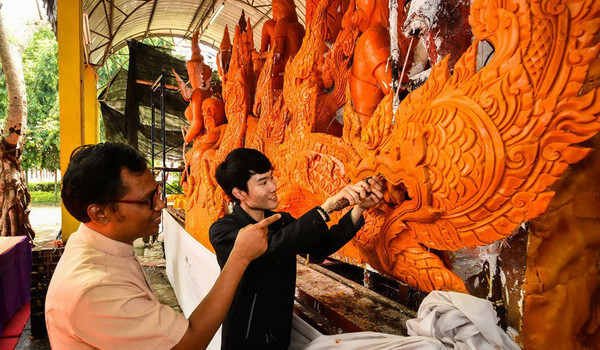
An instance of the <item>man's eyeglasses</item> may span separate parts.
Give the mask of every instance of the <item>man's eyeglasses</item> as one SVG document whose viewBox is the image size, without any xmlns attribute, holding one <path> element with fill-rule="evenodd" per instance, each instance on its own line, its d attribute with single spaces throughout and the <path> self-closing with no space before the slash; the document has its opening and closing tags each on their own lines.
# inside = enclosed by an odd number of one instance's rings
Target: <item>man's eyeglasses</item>
<svg viewBox="0 0 600 350">
<path fill-rule="evenodd" d="M 158 183 L 156 188 L 151 194 L 149 199 L 141 200 L 115 200 L 114 202 L 118 203 L 137 204 L 149 206 L 150 210 L 154 210 L 156 207 L 157 201 L 162 198 L 162 187 L 160 183 Z"/>
</svg>

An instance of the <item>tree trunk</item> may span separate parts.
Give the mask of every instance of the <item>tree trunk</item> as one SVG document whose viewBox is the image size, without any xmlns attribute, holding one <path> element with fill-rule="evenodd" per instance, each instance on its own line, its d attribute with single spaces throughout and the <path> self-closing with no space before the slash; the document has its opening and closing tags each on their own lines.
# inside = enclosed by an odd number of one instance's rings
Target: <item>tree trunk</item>
<svg viewBox="0 0 600 350">
<path fill-rule="evenodd" d="M 0 3 L 0 59 L 6 80 L 8 100 L 8 106 L 6 119 L 0 142 L 0 236 L 28 235 L 31 241 L 34 237 L 34 233 L 29 222 L 29 206 L 30 196 L 24 182 L 24 174 L 20 164 L 22 152 L 23 137 L 21 135 L 27 120 L 26 94 L 21 56 L 20 52 L 11 47 L 4 25 L 2 11 L 2 6 Z"/>
</svg>

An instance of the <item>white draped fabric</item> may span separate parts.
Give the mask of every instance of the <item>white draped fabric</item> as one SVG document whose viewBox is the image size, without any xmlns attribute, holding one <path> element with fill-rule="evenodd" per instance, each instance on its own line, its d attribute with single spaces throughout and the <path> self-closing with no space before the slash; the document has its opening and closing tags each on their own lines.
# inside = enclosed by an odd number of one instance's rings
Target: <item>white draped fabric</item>
<svg viewBox="0 0 600 350">
<path fill-rule="evenodd" d="M 498 326 L 496 313 L 491 303 L 487 300 L 461 293 L 451 292 L 433 291 L 423 300 L 418 311 L 418 318 L 407 321 L 408 335 L 426 336 L 440 340 L 447 348 L 460 350 L 467 349 L 475 349 L 479 350 L 496 349 L 519 350 L 519 346 Z"/>
<path fill-rule="evenodd" d="M 188 318 L 211 289 L 220 273 L 220 268 L 214 254 L 203 246 L 184 230 L 180 225 L 167 211 L 163 210 L 162 221 L 166 260 L 166 270 L 169 280 L 184 314 Z M 207 349 L 212 350 L 219 350 L 221 345 L 221 331 L 220 327 Z"/>
</svg>

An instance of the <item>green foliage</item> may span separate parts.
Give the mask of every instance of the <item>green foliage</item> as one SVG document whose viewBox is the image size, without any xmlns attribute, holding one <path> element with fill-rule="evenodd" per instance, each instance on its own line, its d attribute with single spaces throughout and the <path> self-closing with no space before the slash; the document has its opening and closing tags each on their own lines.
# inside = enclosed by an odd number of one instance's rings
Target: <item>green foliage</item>
<svg viewBox="0 0 600 350">
<path fill-rule="evenodd" d="M 103 66 L 99 68 L 97 72 L 98 76 L 97 86 L 98 88 L 98 92 L 101 92 L 107 85 L 120 68 L 128 69 L 129 51 L 127 46 L 125 46 L 112 55 L 108 57 Z"/>
<path fill-rule="evenodd" d="M 54 190 L 55 183 L 53 182 L 40 182 L 38 183 L 29 183 L 28 186 L 28 190 L 31 192 L 53 192 Z"/>
<path fill-rule="evenodd" d="M 181 179 L 182 173 L 176 172 L 172 172 L 168 174 L 166 190 L 167 195 L 172 194 L 179 194 L 183 193 L 182 187 L 181 184 Z"/>
<path fill-rule="evenodd" d="M 28 130 L 25 136 L 24 154 L 22 163 L 23 169 L 46 169 L 52 171 L 60 167 L 59 158 L 60 132 L 59 127 L 58 82 L 58 45 L 55 37 L 48 24 L 35 33 L 31 42 L 24 52 L 23 57 L 23 64 L 28 106 Z"/>
<path fill-rule="evenodd" d="M 30 191 L 31 198 L 31 202 L 33 205 L 38 204 L 60 205 L 60 196 L 54 197 L 54 192 L 52 191 Z"/>
</svg>

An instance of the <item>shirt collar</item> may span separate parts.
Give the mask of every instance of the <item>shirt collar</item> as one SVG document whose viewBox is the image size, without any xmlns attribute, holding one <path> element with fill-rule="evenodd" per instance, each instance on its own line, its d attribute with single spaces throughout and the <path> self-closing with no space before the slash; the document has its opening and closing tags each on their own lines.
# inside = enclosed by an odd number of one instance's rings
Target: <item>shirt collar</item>
<svg viewBox="0 0 600 350">
<path fill-rule="evenodd" d="M 110 255 L 121 257 L 126 257 L 134 255 L 134 251 L 132 245 L 114 240 L 104 235 L 89 228 L 85 224 L 81 223 L 77 231 L 80 238 L 84 243 L 98 250 Z"/>
<path fill-rule="evenodd" d="M 251 224 L 255 224 L 258 222 L 249 215 L 244 210 L 240 205 L 236 203 L 233 208 L 233 215 L 239 220 L 241 224 L 245 226 Z M 265 210 L 264 213 L 264 217 L 266 218 L 271 216 L 275 214 L 276 213 L 270 210 Z"/>
</svg>

